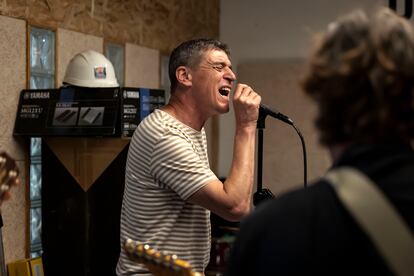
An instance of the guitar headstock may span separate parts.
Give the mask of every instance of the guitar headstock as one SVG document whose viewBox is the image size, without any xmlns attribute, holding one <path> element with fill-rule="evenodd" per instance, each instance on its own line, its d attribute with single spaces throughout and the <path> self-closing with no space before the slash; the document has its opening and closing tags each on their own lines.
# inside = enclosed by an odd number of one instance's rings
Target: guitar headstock
<svg viewBox="0 0 414 276">
<path fill-rule="evenodd" d="M 193 272 L 191 265 L 187 262 L 178 258 L 175 254 L 164 254 L 152 248 L 148 245 L 139 243 L 130 239 L 127 239 L 124 244 L 124 248 L 131 260 L 142 264 L 153 274 L 157 276 L 201 276 L 202 274 L 197 272 Z"/>
<path fill-rule="evenodd" d="M 15 185 L 19 182 L 18 175 L 19 177 L 19 170 L 14 159 L 10 157 L 7 153 L 1 151 L 0 156 L 0 204 L 7 196 L 7 194 L 11 187 Z"/>
</svg>

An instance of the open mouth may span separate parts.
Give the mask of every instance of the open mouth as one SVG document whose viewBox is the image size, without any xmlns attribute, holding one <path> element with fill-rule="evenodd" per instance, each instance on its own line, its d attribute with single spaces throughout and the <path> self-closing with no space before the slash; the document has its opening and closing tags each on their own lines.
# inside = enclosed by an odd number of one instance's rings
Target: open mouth
<svg viewBox="0 0 414 276">
<path fill-rule="evenodd" d="M 228 96 L 230 93 L 231 89 L 228 87 L 223 87 L 219 89 L 219 91 L 220 95 L 224 97 L 228 97 Z"/>
</svg>

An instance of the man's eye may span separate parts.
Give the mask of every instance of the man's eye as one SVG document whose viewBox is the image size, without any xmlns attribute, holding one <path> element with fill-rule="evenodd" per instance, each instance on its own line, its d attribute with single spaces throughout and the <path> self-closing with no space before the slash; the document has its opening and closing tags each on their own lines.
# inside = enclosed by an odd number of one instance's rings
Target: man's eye
<svg viewBox="0 0 414 276">
<path fill-rule="evenodd" d="M 213 68 L 218 71 L 220 71 L 224 69 L 224 66 L 222 65 L 214 65 Z"/>
</svg>

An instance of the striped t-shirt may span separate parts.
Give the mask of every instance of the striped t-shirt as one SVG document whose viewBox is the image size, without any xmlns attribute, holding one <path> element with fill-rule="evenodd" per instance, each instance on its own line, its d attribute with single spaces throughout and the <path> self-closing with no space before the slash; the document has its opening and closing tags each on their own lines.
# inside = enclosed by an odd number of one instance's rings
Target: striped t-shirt
<svg viewBox="0 0 414 276">
<path fill-rule="evenodd" d="M 121 213 L 121 249 L 126 237 L 140 242 L 148 244 L 157 250 L 170 254 L 176 254 L 179 258 L 189 262 L 195 271 L 203 272 L 209 260 L 211 236 L 210 221 L 210 212 L 204 208 L 185 201 L 193 194 L 209 182 L 218 179 L 210 169 L 208 160 L 205 130 L 197 131 L 182 123 L 164 111 L 156 110 L 139 124 L 131 140 L 127 161 L 125 178 L 125 188 Z M 142 266 L 130 260 L 122 248 L 116 271 L 118 275 L 147 274 L 147 270 Z"/>
</svg>

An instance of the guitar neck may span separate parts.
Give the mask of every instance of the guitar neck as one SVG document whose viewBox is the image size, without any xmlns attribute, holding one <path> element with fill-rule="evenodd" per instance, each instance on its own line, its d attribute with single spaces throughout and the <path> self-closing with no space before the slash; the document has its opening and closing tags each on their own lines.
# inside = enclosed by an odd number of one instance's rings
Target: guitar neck
<svg viewBox="0 0 414 276">
<path fill-rule="evenodd" d="M 137 242 L 130 239 L 127 239 L 124 244 L 124 247 L 130 259 L 136 262 L 144 265 L 153 275 L 158 276 L 203 276 L 203 274 L 198 272 L 193 272 L 191 265 L 187 262 L 178 258 L 176 255 L 170 254 L 164 254 L 152 248 L 148 245 L 141 244 Z"/>
</svg>

